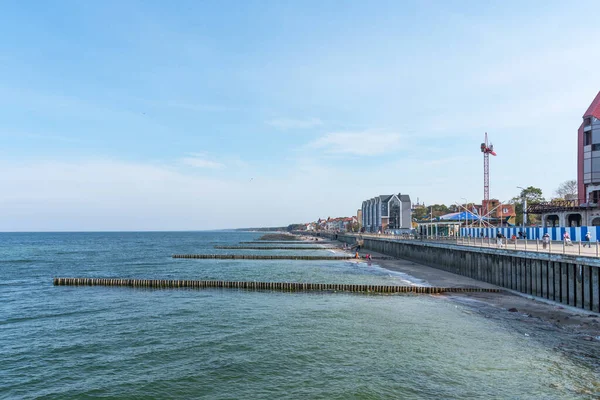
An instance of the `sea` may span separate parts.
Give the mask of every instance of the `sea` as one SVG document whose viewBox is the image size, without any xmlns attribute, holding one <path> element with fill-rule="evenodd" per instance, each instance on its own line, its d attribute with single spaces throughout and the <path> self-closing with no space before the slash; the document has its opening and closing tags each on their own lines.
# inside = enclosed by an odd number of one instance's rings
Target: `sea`
<svg viewBox="0 0 600 400">
<path fill-rule="evenodd" d="M 214 245 L 235 245 L 260 238 L 261 232 L 116 232 L 112 233 L 0 233 L 0 399 L 60 399 L 83 398 L 121 399 L 172 398 L 219 399 L 543 399 L 590 398 L 597 393 L 598 376 L 588 367 L 499 320 L 490 319 L 469 310 L 469 306 L 443 296 L 415 295 L 366 295 L 337 292 L 292 293 L 222 289 L 149 289 L 122 287 L 77 287 L 53 286 L 52 277 L 75 277 L 220 280 L 407 285 L 427 284 L 409 276 L 387 270 L 375 264 L 355 261 L 219 260 L 173 259 L 171 254 L 295 254 L 333 255 L 333 250 L 218 250 Z"/>
</svg>

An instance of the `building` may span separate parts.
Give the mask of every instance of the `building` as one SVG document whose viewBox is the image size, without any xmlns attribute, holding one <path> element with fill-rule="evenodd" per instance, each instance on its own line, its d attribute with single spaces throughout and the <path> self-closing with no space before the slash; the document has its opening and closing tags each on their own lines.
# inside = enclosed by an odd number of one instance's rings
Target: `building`
<svg viewBox="0 0 600 400">
<path fill-rule="evenodd" d="M 514 205 L 510 204 L 501 203 L 498 199 L 491 199 L 486 202 L 486 200 L 482 200 L 482 205 L 475 205 L 477 211 L 479 215 L 483 215 L 483 210 L 488 210 L 488 217 L 492 220 L 496 221 L 497 224 L 508 225 L 514 225 L 516 217 L 516 213 L 514 207 Z"/>
<path fill-rule="evenodd" d="M 359 226 L 359 229 L 362 228 L 363 224 L 362 226 L 363 219 L 362 221 L 362 209 L 358 209 L 356 218 L 358 222 Z"/>
<path fill-rule="evenodd" d="M 383 232 L 390 231 L 398 233 L 405 231 L 409 231 L 412 227 L 412 218 L 411 201 L 409 195 L 403 195 L 399 193 L 398 195 L 394 194 L 390 195 L 382 195 L 363 201 L 361 209 L 362 215 L 362 226 L 366 232 Z"/>
<path fill-rule="evenodd" d="M 583 121 L 580 126 L 578 132 L 578 193 L 579 203 L 592 203 L 596 204 L 600 203 L 600 91 L 583 116 Z"/>
<path fill-rule="evenodd" d="M 353 224 L 357 223 L 356 217 L 346 217 L 328 218 L 325 225 L 325 229 L 331 231 L 341 231 L 339 232 L 347 231 L 351 231 Z"/>
<path fill-rule="evenodd" d="M 600 91 L 582 116 L 583 120 L 578 129 L 577 142 L 577 200 L 557 200 L 529 206 L 527 210 L 528 214 L 541 214 L 543 227 L 567 227 L 600 226 Z"/>
</svg>

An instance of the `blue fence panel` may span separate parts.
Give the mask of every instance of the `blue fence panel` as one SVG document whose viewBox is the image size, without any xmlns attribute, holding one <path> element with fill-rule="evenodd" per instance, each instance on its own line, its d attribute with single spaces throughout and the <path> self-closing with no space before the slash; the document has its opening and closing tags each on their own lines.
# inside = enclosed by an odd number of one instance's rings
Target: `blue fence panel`
<svg viewBox="0 0 600 400">
<path fill-rule="evenodd" d="M 461 228 L 459 231 L 460 235 L 464 237 L 468 236 L 477 238 L 484 237 L 495 238 L 498 232 L 502 233 L 505 237 L 510 238 L 514 235 L 518 238 L 520 232 L 525 232 L 528 240 L 542 239 L 547 232 L 550 236 L 551 240 L 558 241 L 562 241 L 565 233 L 568 232 L 573 242 L 585 241 L 585 234 L 590 231 L 590 241 L 595 242 L 600 240 L 600 226 L 584 226 L 582 227 L 528 227 L 524 230 L 519 227 L 511 227 L 495 228 L 491 227 L 483 228 Z"/>
</svg>

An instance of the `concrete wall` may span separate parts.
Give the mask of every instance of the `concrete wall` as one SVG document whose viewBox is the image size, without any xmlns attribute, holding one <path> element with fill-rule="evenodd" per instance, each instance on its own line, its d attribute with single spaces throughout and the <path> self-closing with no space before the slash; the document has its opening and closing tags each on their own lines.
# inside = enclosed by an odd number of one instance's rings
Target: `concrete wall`
<svg viewBox="0 0 600 400">
<path fill-rule="evenodd" d="M 408 260 L 461 275 L 509 289 L 588 310 L 600 312 L 600 260 L 595 258 L 521 251 L 510 251 L 498 249 L 472 248 L 450 244 L 428 243 L 410 240 L 403 241 L 378 238 L 364 238 L 363 248 L 384 254 Z M 338 240 L 352 244 L 357 240 L 354 236 L 338 235 Z"/>
</svg>

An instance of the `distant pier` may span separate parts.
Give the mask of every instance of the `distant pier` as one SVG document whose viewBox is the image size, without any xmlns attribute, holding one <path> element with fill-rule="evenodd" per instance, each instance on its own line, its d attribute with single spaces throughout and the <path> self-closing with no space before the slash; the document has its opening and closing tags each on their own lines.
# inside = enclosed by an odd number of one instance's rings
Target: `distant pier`
<svg viewBox="0 0 600 400">
<path fill-rule="evenodd" d="M 372 285 L 350 284 L 318 283 L 276 282 L 236 281 L 204 280 L 173 280 L 139 279 L 99 278 L 66 278 L 58 277 L 53 279 L 54 286 L 118 286 L 140 288 L 171 289 L 181 288 L 198 289 L 212 288 L 258 290 L 297 292 L 318 291 L 327 291 L 361 293 L 384 293 L 388 294 L 399 293 L 424 294 L 458 293 L 473 292 L 500 292 L 500 289 L 490 288 L 455 287 L 396 286 L 392 285 Z"/>
</svg>

